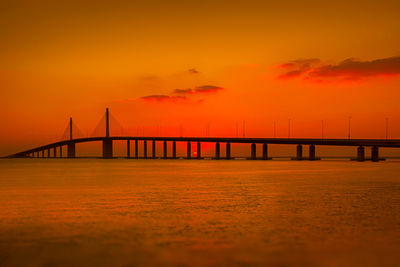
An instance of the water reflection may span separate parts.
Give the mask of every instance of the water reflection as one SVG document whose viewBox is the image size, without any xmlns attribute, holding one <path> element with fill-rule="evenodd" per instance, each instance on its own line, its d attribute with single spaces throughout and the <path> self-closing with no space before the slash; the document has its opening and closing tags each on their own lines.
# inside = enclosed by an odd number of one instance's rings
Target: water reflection
<svg viewBox="0 0 400 267">
<path fill-rule="evenodd" d="M 363 163 L 342 161 L 300 162 L 272 161 L 266 162 L 239 161 L 99 160 L 90 159 L 73 160 L 12 159 L 0 161 L 0 265 L 86 265 L 90 266 L 129 265 L 237 265 L 352 266 L 356 265 L 371 266 L 381 265 L 394 266 L 400 262 L 400 194 L 399 162 Z"/>
</svg>

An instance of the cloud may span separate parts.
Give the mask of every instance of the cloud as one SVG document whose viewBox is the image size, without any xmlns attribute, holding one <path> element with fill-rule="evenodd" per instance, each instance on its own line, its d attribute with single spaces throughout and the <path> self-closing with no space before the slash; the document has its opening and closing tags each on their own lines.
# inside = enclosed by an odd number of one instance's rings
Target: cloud
<svg viewBox="0 0 400 267">
<path fill-rule="evenodd" d="M 294 60 L 280 65 L 280 67 L 287 70 L 284 74 L 282 74 L 277 78 L 284 79 L 288 79 L 292 78 L 297 77 L 309 71 L 314 66 L 320 62 L 320 60 L 316 58 L 311 58 L 313 59 L 306 59 Z"/>
<path fill-rule="evenodd" d="M 209 85 L 203 85 L 194 88 L 194 89 L 189 88 L 185 89 L 175 89 L 172 93 L 172 95 L 153 95 L 143 96 L 138 99 L 147 102 L 153 102 L 160 103 L 167 102 L 176 103 L 180 103 L 188 101 L 195 101 L 199 98 L 194 95 L 198 94 L 201 95 L 215 93 L 219 91 L 225 89 L 219 86 Z M 201 99 L 196 102 L 204 102 L 206 99 Z"/>
<path fill-rule="evenodd" d="M 192 69 L 188 69 L 188 72 L 192 74 L 197 74 L 201 73 L 194 68 L 190 68 Z"/>
<path fill-rule="evenodd" d="M 400 75 L 400 57 L 388 57 L 390 58 L 385 58 L 368 61 L 362 61 L 350 58 L 336 64 L 321 64 L 318 59 L 301 60 L 297 60 L 286 63 L 280 65 L 280 67 L 286 70 L 283 74 L 279 75 L 278 78 L 283 79 L 292 79 L 300 76 L 307 80 L 322 81 L 328 79 L 333 79 L 337 78 L 341 80 L 355 80 L 368 77 L 381 76 L 395 76 Z"/>
<path fill-rule="evenodd" d="M 386 58 L 369 61 L 359 61 L 351 58 L 343 61 L 336 65 L 326 65 L 316 68 L 309 73 L 309 77 L 317 77 L 321 78 L 328 77 L 360 78 L 365 77 L 387 75 L 400 75 L 400 57 L 389 57 L 391 58 Z"/>
<path fill-rule="evenodd" d="M 172 92 L 175 94 L 190 95 L 195 94 L 199 94 L 214 93 L 218 91 L 225 89 L 223 88 L 218 86 L 210 85 L 203 85 L 201 86 L 196 87 L 193 89 L 189 88 L 185 89 L 176 89 Z"/>
<path fill-rule="evenodd" d="M 186 101 L 187 99 L 187 97 L 183 96 L 178 96 L 160 95 L 150 95 L 146 96 L 140 97 L 141 100 L 148 102 L 175 102 Z"/>
<path fill-rule="evenodd" d="M 172 92 L 175 94 L 193 94 L 193 90 L 190 88 L 186 88 L 188 89 L 176 89 Z"/>
<path fill-rule="evenodd" d="M 224 89 L 224 88 L 218 86 L 210 85 L 202 85 L 204 86 L 199 86 L 194 89 L 194 93 L 214 93 Z"/>
</svg>

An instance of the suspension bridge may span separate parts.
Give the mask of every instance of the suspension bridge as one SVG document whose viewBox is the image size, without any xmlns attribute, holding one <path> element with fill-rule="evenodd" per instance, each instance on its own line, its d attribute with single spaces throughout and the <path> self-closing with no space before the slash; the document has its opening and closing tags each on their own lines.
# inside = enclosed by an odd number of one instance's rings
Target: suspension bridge
<svg viewBox="0 0 400 267">
<path fill-rule="evenodd" d="M 17 153 L 7 156 L 11 158 L 56 158 L 63 157 L 63 148 L 66 147 L 66 158 L 77 158 L 76 153 L 76 144 L 92 142 L 102 142 L 102 158 L 109 159 L 113 158 L 113 141 L 126 141 L 126 158 L 147 159 L 177 159 L 177 142 L 187 142 L 187 151 L 185 159 L 203 159 L 201 152 L 202 143 L 215 143 L 215 157 L 212 159 L 234 159 L 231 155 L 231 144 L 250 144 L 250 160 L 268 160 L 272 159 L 268 154 L 268 144 L 275 144 L 296 145 L 296 155 L 291 159 L 296 160 L 317 160 L 321 158 L 316 156 L 316 146 L 349 146 L 357 148 L 357 157 L 352 159 L 359 161 L 371 160 L 375 162 L 385 159 L 379 156 L 379 148 L 383 147 L 400 148 L 400 139 L 327 139 L 305 138 L 280 138 L 212 137 L 175 137 L 129 136 L 120 135 L 110 136 L 110 120 L 112 120 L 117 128 L 123 128 L 113 116 L 111 116 L 108 107 L 104 115 L 92 134 L 98 136 L 94 137 L 81 137 L 77 138 L 73 136 L 82 136 L 82 134 L 74 123 L 71 117 L 67 127 L 63 135 L 63 140 Z M 161 142 L 162 144 L 162 155 L 157 155 L 156 145 Z M 197 152 L 195 156 L 192 155 L 192 142 L 197 144 Z M 257 145 L 261 145 L 262 153 L 262 157 L 257 157 Z M 308 152 L 308 156 L 303 156 L 303 146 L 309 146 Z M 366 158 L 365 151 L 366 147 L 371 148 L 371 156 Z M 225 148 L 225 154 L 223 158 L 221 155 L 221 147 L 223 144 Z M 172 151 L 168 154 L 168 143 L 172 143 Z M 148 154 L 148 142 L 151 142 L 151 154 Z M 139 156 L 139 145 L 143 145 L 142 154 Z M 131 154 L 131 144 L 134 149 Z"/>
</svg>

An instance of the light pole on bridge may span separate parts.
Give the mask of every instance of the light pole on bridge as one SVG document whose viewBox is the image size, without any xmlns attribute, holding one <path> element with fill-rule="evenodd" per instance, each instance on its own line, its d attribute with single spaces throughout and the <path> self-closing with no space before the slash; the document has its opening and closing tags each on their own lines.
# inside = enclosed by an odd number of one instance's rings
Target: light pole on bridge
<svg viewBox="0 0 400 267">
<path fill-rule="evenodd" d="M 351 121 L 352 117 L 350 115 L 348 118 L 348 139 L 351 139 Z"/>
</svg>

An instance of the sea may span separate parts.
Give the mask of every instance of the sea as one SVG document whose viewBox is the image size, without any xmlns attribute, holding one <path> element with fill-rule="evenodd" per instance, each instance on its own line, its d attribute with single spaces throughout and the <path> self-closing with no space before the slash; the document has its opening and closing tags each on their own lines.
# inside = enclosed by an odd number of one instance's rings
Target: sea
<svg viewBox="0 0 400 267">
<path fill-rule="evenodd" d="M 67 159 L 0 159 L 0 266 L 400 266 L 400 161 L 390 160 L 379 162 L 358 162 L 346 160 L 297 161 L 283 160 L 258 161 L 242 160 L 209 160 Z"/>
</svg>

